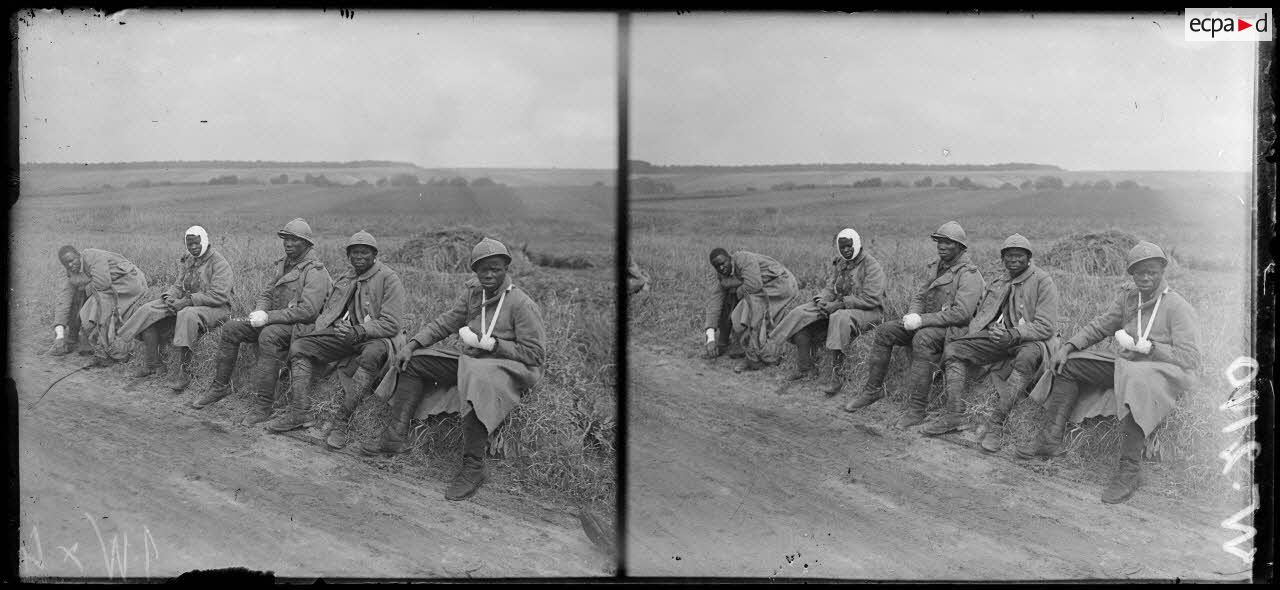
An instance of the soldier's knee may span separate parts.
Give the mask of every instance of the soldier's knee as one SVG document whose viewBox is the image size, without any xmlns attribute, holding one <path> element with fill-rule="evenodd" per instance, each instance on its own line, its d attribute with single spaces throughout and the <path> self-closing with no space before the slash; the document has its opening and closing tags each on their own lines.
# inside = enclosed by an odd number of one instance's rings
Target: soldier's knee
<svg viewBox="0 0 1280 590">
<path fill-rule="evenodd" d="M 358 361 L 359 365 L 369 371 L 375 371 L 383 365 L 387 356 L 387 352 L 386 345 L 380 341 L 371 343 L 364 347 L 360 353 Z"/>
<path fill-rule="evenodd" d="M 945 341 L 945 332 L 940 329 L 918 329 L 912 338 L 912 347 L 916 350 L 926 350 L 936 354 L 942 354 Z"/>
<path fill-rule="evenodd" d="M 874 337 L 874 344 L 885 347 L 891 347 L 895 342 L 895 329 L 901 329 L 901 321 L 897 321 L 883 324 L 875 330 Z"/>
<path fill-rule="evenodd" d="M 252 332 L 247 323 L 242 321 L 234 320 L 228 322 L 223 325 L 221 333 L 221 340 L 230 343 L 240 343 L 247 340 L 246 335 L 247 333 L 251 334 Z"/>
<path fill-rule="evenodd" d="M 1038 348 L 1033 348 L 1029 351 L 1025 349 L 1021 350 L 1017 353 L 1013 362 L 1013 368 L 1018 371 L 1024 374 L 1029 374 L 1035 371 L 1041 362 L 1042 358 L 1039 352 Z"/>
<path fill-rule="evenodd" d="M 279 324 L 275 324 L 264 327 L 258 337 L 259 346 L 267 349 L 282 352 L 288 351 L 291 345 L 291 326 Z"/>
<path fill-rule="evenodd" d="M 189 322 L 200 323 L 200 308 L 193 306 L 188 306 L 178 311 L 176 315 L 177 321 L 181 323 L 187 323 Z"/>
</svg>

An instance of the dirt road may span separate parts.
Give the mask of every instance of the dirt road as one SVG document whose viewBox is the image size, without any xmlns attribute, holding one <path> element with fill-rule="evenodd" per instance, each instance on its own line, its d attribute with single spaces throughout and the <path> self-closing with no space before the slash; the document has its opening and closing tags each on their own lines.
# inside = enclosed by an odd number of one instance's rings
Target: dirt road
<svg viewBox="0 0 1280 590">
<path fill-rule="evenodd" d="M 170 577 L 190 570 L 241 566 L 285 577 L 408 577 L 595 576 L 612 574 L 611 559 L 591 545 L 570 508 L 531 499 L 489 484 L 468 501 L 448 502 L 442 497 L 447 480 L 417 477 L 358 457 L 349 450 L 337 453 L 291 438 L 236 424 L 239 413 L 224 407 L 232 398 L 204 410 L 190 409 L 191 392 L 176 398 L 157 379 L 139 387 L 117 369 L 82 371 L 63 380 L 33 409 L 30 405 L 47 385 L 87 359 L 73 355 L 59 359 L 30 354 L 11 357 L 9 370 L 18 390 L 22 576 L 84 576 L 138 579 Z"/>
<path fill-rule="evenodd" d="M 842 398 L 826 399 L 810 381 L 779 396 L 777 375 L 766 373 L 733 374 L 726 358 L 710 363 L 668 350 L 632 346 L 629 353 L 629 440 L 627 574 L 641 576 L 720 576 L 888 579 L 1019 580 L 1079 578 L 1240 580 L 1249 577 L 1248 567 L 1220 547 L 1236 535 L 1218 524 L 1240 507 L 1196 505 L 1139 491 L 1128 503 L 1107 506 L 1097 499 L 1106 473 L 1083 482 L 1041 473 L 1043 466 L 1014 461 L 1009 448 L 992 457 L 961 444 L 920 436 L 838 410 Z"/>
</svg>

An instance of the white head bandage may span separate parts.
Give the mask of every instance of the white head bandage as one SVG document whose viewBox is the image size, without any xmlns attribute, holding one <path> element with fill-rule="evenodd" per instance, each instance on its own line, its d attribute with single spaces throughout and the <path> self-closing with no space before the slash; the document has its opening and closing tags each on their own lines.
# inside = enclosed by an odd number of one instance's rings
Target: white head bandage
<svg viewBox="0 0 1280 590">
<path fill-rule="evenodd" d="M 837 254 L 843 256 L 840 252 L 839 242 L 841 238 L 852 240 L 853 255 L 845 260 L 851 260 L 857 257 L 861 250 L 861 243 L 859 234 L 853 228 L 845 228 L 837 234 L 835 242 L 835 247 Z"/>
<path fill-rule="evenodd" d="M 203 227 L 196 225 L 198 226 L 192 226 L 185 231 L 185 236 L 198 236 L 200 239 L 201 248 L 198 256 L 201 256 L 206 253 L 209 246 L 209 239 L 206 231 Z"/>
</svg>

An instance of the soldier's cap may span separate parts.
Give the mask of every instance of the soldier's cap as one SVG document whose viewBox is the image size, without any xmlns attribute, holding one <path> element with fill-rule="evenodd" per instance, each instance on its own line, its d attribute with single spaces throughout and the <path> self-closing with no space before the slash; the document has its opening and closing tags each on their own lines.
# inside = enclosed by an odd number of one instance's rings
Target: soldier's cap
<svg viewBox="0 0 1280 590">
<path fill-rule="evenodd" d="M 958 222 L 952 220 L 941 225 L 930 237 L 936 241 L 940 239 L 947 239 L 955 242 L 967 249 L 967 240 L 965 232 Z"/>
<path fill-rule="evenodd" d="M 1142 261 L 1154 259 L 1159 259 L 1167 266 L 1168 260 L 1161 248 L 1153 243 L 1145 241 L 1139 241 L 1129 252 L 1127 256 L 1127 272 L 1132 274 L 1134 266 Z"/>
<path fill-rule="evenodd" d="M 474 272 L 477 263 L 486 258 L 497 256 L 504 257 L 509 265 L 512 259 L 506 246 L 500 242 L 494 239 L 486 237 L 474 246 L 472 251 L 471 268 Z"/>
<path fill-rule="evenodd" d="M 1016 248 L 1025 250 L 1029 256 L 1033 256 L 1033 250 L 1030 241 L 1020 234 L 1016 233 L 1007 238 L 1004 242 L 1000 250 L 1002 256 L 1006 249 Z"/>
<path fill-rule="evenodd" d="M 367 246 L 373 249 L 376 255 L 378 248 L 375 238 L 371 234 L 364 230 L 360 230 L 350 237 L 346 245 L 346 249 L 349 250 L 352 246 L 361 245 Z"/>
<path fill-rule="evenodd" d="M 303 218 L 297 218 L 287 223 L 278 233 L 278 237 L 293 237 L 301 239 L 313 246 L 315 246 L 314 235 L 310 226 Z"/>
</svg>

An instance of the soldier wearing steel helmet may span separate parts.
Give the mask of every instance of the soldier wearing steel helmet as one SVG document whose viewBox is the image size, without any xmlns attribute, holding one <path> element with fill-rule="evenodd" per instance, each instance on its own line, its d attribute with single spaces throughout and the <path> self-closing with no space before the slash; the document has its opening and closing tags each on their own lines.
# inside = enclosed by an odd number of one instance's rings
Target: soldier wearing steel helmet
<svg viewBox="0 0 1280 590">
<path fill-rule="evenodd" d="M 1006 239 L 999 252 L 1007 273 L 992 280 L 983 294 L 974 317 L 969 321 L 967 333 L 949 340 L 944 349 L 943 360 L 947 405 L 945 411 L 923 426 L 920 433 L 931 436 L 953 431 L 964 425 L 962 400 L 973 377 L 974 368 L 1000 364 L 997 374 L 1011 366 L 1002 394 L 980 437 L 981 449 L 995 453 L 1001 448 L 1004 421 L 1020 396 L 1037 376 L 1043 360 L 1049 351 L 1048 342 L 1056 336 L 1059 322 L 1059 292 L 1049 273 L 1032 263 L 1033 249 L 1029 240 L 1016 232 Z"/>
<path fill-rule="evenodd" d="M 425 326 L 396 352 L 395 367 L 378 388 L 378 396 L 391 399 L 392 417 L 379 439 L 362 444 L 362 451 L 371 455 L 392 455 L 409 450 L 408 427 L 413 418 L 454 411 L 462 414 L 463 444 L 463 465 L 445 492 L 448 500 L 461 500 L 473 494 L 487 478 L 485 455 L 489 434 L 497 428 L 520 401 L 521 395 L 541 379 L 545 354 L 545 331 L 539 307 L 524 291 L 514 285 L 507 273 L 511 257 L 505 244 L 486 237 L 473 248 L 471 267 L 476 277 L 467 280 L 453 306 Z M 432 346 L 457 333 L 463 345 L 462 352 Z"/>
<path fill-rule="evenodd" d="M 1192 306 L 1167 284 L 1164 275 L 1168 260 L 1163 251 L 1153 243 L 1141 241 L 1128 252 L 1127 263 L 1134 284 L 1121 289 L 1109 307 L 1054 352 L 1046 369 L 1047 375 L 1038 382 L 1031 397 L 1045 400 L 1046 418 L 1034 439 L 1018 445 L 1015 454 L 1021 459 L 1054 457 L 1063 453 L 1063 435 L 1067 421 L 1076 422 L 1095 415 L 1116 415 L 1120 420 L 1121 438 L 1117 468 L 1100 497 L 1105 504 L 1126 501 L 1140 485 L 1140 463 L 1146 438 L 1173 409 L 1181 395 L 1194 384 L 1202 363 L 1197 342 L 1197 323 Z M 1099 349 L 1089 347 L 1105 340 L 1112 346 Z"/>
<path fill-rule="evenodd" d="M 270 420 L 279 370 L 284 362 L 293 338 L 308 331 L 323 305 L 332 283 L 330 274 L 314 250 L 315 239 L 311 227 L 303 218 L 295 218 L 276 233 L 281 239 L 285 256 L 275 261 L 278 270 L 271 281 L 257 297 L 252 311 L 247 320 L 232 320 L 223 326 L 213 380 L 208 394 L 191 404 L 197 408 L 203 408 L 229 395 L 231 378 L 241 343 L 254 343 L 258 344 L 258 354 L 251 383 L 254 394 L 251 398 L 251 408 L 242 423 L 249 425 Z"/>
<path fill-rule="evenodd" d="M 899 429 L 914 426 L 924 421 L 933 373 L 939 369 L 945 341 L 948 336 L 958 336 L 964 332 L 974 314 L 984 286 L 982 275 L 967 253 L 967 239 L 963 228 L 956 221 L 948 221 L 929 237 L 935 242 L 938 258 L 929 263 L 917 280 L 917 290 L 911 300 L 907 312 L 901 319 L 881 324 L 875 331 L 874 343 L 868 356 L 869 373 L 861 393 L 844 405 L 845 411 L 855 411 L 884 397 L 883 386 L 893 346 L 911 346 L 913 360 L 906 381 L 907 409 L 897 423 Z"/>
<path fill-rule="evenodd" d="M 283 432 L 312 424 L 309 399 L 321 366 L 335 361 L 348 370 L 354 365 L 354 372 L 344 394 L 344 399 L 327 434 L 326 443 L 332 449 L 344 448 L 348 441 L 348 423 L 359 402 L 372 391 L 392 350 L 391 340 L 401 329 L 406 301 L 405 289 L 397 273 L 377 259 L 378 249 L 375 237 L 362 229 L 350 237 L 346 245 L 346 253 L 350 268 L 336 280 L 314 324 L 314 330 L 293 340 L 289 351 L 290 385 L 289 403 L 285 413 L 267 425 L 268 430 Z"/>
</svg>

